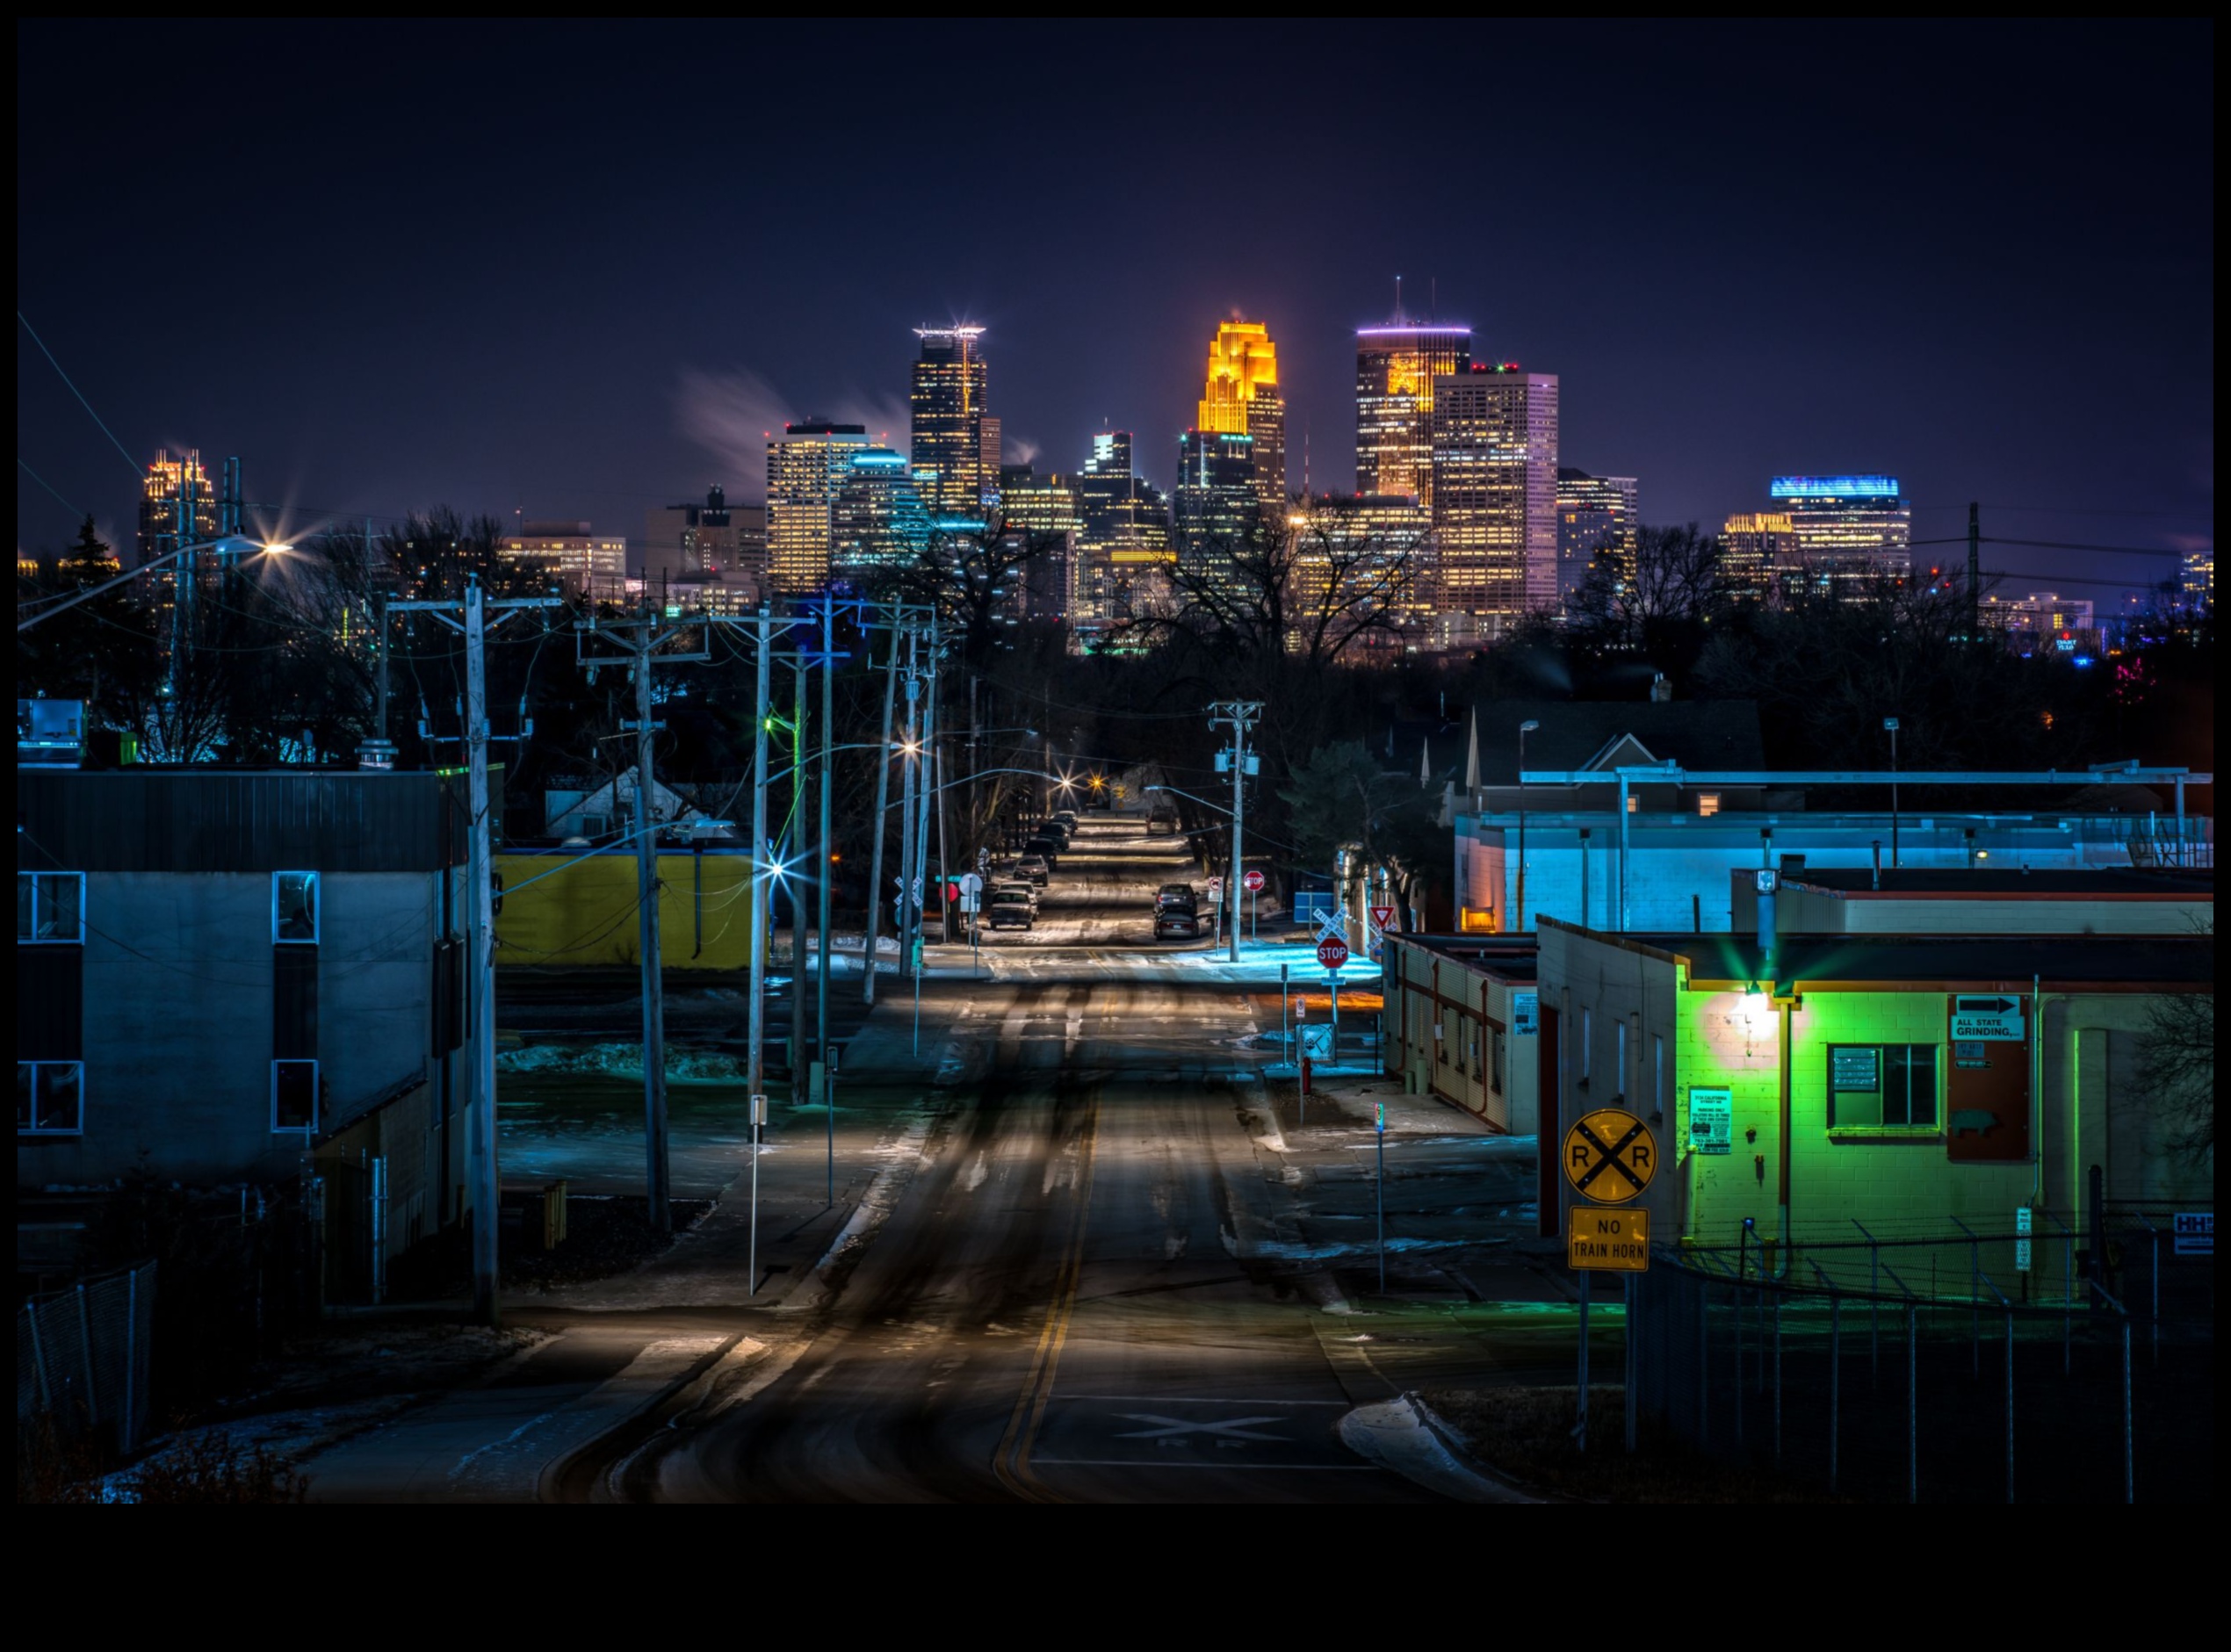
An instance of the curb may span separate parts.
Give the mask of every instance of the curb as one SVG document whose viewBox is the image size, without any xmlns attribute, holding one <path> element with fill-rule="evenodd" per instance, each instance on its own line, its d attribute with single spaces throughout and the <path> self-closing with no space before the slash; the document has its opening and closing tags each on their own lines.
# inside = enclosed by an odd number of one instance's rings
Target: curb
<svg viewBox="0 0 2231 1652">
<path fill-rule="evenodd" d="M 1494 1504 L 1537 1504 L 1543 1500 L 1500 1479 L 1463 1454 L 1460 1445 L 1452 1445 L 1453 1432 L 1411 1392 L 1393 1400 L 1361 1406 L 1343 1415 L 1336 1427 L 1342 1442 L 1361 1456 L 1429 1491 L 1455 1501 Z"/>
</svg>

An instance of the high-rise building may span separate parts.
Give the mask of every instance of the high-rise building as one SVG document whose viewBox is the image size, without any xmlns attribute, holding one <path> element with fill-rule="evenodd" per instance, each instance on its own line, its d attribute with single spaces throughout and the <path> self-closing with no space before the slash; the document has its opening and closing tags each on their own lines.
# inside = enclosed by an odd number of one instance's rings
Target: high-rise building
<svg viewBox="0 0 2231 1652">
<path fill-rule="evenodd" d="M 987 376 L 980 343 L 985 329 L 974 324 L 917 328 L 921 353 L 913 367 L 911 392 L 913 469 L 916 486 L 933 516 L 982 516 L 997 500 L 1000 439 L 998 421 L 986 415 Z"/>
<path fill-rule="evenodd" d="M 2196 614 L 2213 610 L 2213 549 L 2212 545 L 2185 550 L 2180 556 L 2177 604 L 2184 611 Z"/>
<path fill-rule="evenodd" d="M 1153 590 L 1157 569 L 1172 559 L 1168 503 L 1162 494 L 1134 472 L 1132 433 L 1109 430 L 1094 436 L 1092 452 L 1077 476 L 1079 523 L 1072 621 L 1085 631 L 1132 617 Z"/>
<path fill-rule="evenodd" d="M 1001 467 L 1000 509 L 1004 532 L 1026 536 L 1041 545 L 1040 552 L 1026 567 L 1022 609 L 1033 620 L 1070 623 L 1079 606 L 1081 564 L 1077 553 L 1082 529 L 1081 503 L 1076 478 L 1056 473 L 1037 477 L 1030 465 Z"/>
<path fill-rule="evenodd" d="M 1788 512 L 1738 513 L 1727 518 L 1722 527 L 1723 567 L 1730 591 L 1740 600 L 1766 601 L 1779 595 L 1779 580 L 1797 566 L 1796 537 L 1791 516 Z"/>
<path fill-rule="evenodd" d="M 1253 530 L 1264 514 L 1257 485 L 1253 438 L 1245 434 L 1192 429 L 1180 436 L 1179 478 L 1173 495 L 1173 530 L 1180 549 L 1191 552 L 1209 547 L 1227 554 Z"/>
<path fill-rule="evenodd" d="M 1436 380 L 1468 372 L 1471 364 L 1471 335 L 1469 328 L 1412 323 L 1398 316 L 1391 324 L 1357 329 L 1356 404 L 1356 493 L 1363 495 L 1406 494 L 1419 498 L 1430 510 L 1433 501 L 1433 423 Z"/>
<path fill-rule="evenodd" d="M 162 449 L 145 473 L 139 516 L 138 545 L 139 566 L 190 545 L 214 540 L 220 535 L 220 500 L 196 451 L 190 451 L 175 458 Z M 182 543 L 178 536 L 182 530 L 188 536 Z"/>
<path fill-rule="evenodd" d="M 1810 477 L 1790 476 L 1773 478 L 1769 491 L 1776 509 L 1790 516 L 1795 565 L 1793 576 L 1817 595 L 1855 594 L 1883 577 L 1903 579 L 1911 574 L 1910 509 L 1901 501 L 1897 479 L 1884 474 Z"/>
<path fill-rule="evenodd" d="M 805 595 L 819 589 L 828 581 L 835 543 L 836 495 L 850 477 L 853 456 L 870 445 L 864 425 L 809 420 L 785 424 L 783 436 L 768 442 L 767 516 L 769 584 L 783 595 Z"/>
<path fill-rule="evenodd" d="M 1296 620 L 1285 637 L 1289 651 L 1305 645 L 1301 628 L 1322 615 L 1336 579 L 1342 586 L 1337 606 L 1350 612 L 1386 611 L 1393 628 L 1359 639 L 1366 646 L 1416 652 L 1435 646 L 1437 589 L 1432 553 L 1433 527 L 1426 509 L 1410 494 L 1373 495 L 1305 495 L 1292 505 L 1284 521 L 1294 537 L 1288 604 Z"/>
<path fill-rule="evenodd" d="M 1615 547 L 1631 557 L 1636 549 L 1639 523 L 1636 478 L 1599 477 L 1576 468 L 1560 467 L 1557 473 L 1557 601 L 1569 608 L 1599 550 Z"/>
<path fill-rule="evenodd" d="M 835 488 L 833 521 L 833 572 L 839 577 L 858 578 L 874 571 L 906 566 L 919 557 L 930 540 L 931 519 L 921 499 L 906 458 L 889 447 L 870 444 L 850 453 L 848 469 Z"/>
<path fill-rule="evenodd" d="M 568 591 L 598 600 L 618 601 L 626 595 L 628 549 L 625 537 L 596 534 L 588 521 L 526 521 L 501 540 L 497 552 L 501 560 L 537 571 L 560 582 Z"/>
<path fill-rule="evenodd" d="M 697 582 L 711 576 L 758 591 L 765 581 L 768 558 L 767 510 L 764 506 L 729 505 L 722 486 L 709 486 L 704 501 L 651 509 L 646 514 L 644 542 L 631 570 L 652 589 Z"/>
<path fill-rule="evenodd" d="M 1275 512 L 1286 501 L 1285 413 L 1278 383 L 1274 347 L 1263 323 L 1229 321 L 1221 326 L 1210 346 L 1204 393 L 1198 405 L 1197 430 L 1205 433 L 1245 435 L 1251 438 L 1255 489 L 1265 509 Z"/>
<path fill-rule="evenodd" d="M 1437 611 L 1448 617 L 1470 616 L 1472 636 L 1491 637 L 1505 632 L 1527 611 L 1556 602 L 1558 585 L 1558 509 L 1559 381 L 1556 375 L 1527 371 L 1516 363 L 1476 364 L 1432 380 L 1430 486 L 1425 496 L 1433 526 Z"/>
</svg>

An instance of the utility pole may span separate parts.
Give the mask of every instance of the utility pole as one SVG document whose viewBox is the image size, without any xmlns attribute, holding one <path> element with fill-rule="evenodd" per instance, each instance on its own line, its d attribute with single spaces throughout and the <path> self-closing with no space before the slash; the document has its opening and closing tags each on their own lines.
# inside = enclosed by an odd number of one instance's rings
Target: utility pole
<svg viewBox="0 0 2231 1652">
<path fill-rule="evenodd" d="M 1240 940 L 1236 905 L 1238 881 L 1243 874 L 1244 782 L 1247 776 L 1259 771 L 1260 758 L 1247 751 L 1247 733 L 1264 709 L 1261 702 L 1236 701 L 1214 703 L 1209 707 L 1211 729 L 1229 725 L 1232 731 L 1232 745 L 1217 754 L 1218 770 L 1230 769 L 1233 786 L 1231 846 L 1226 880 L 1226 904 L 1231 909 L 1229 963 L 1238 963 L 1240 957 Z"/>
<path fill-rule="evenodd" d="M 896 923 L 901 971 L 911 972 L 916 913 L 909 900 L 920 869 L 913 860 L 918 755 L 916 708 L 921 685 L 918 669 L 918 634 L 910 629 L 907 633 L 906 702 L 902 741 L 902 780 L 900 858 Z"/>
<path fill-rule="evenodd" d="M 914 881 L 910 891 L 915 902 L 912 909 L 914 945 L 908 954 L 913 974 L 914 1052 L 918 1055 L 923 962 L 921 950 L 926 941 L 926 909 L 922 901 L 928 888 L 927 863 L 929 816 L 935 797 L 928 757 L 936 736 L 938 634 L 937 621 L 934 611 L 929 621 L 927 677 L 928 692 L 916 761 L 919 773 L 920 806 L 915 822 Z"/>
<path fill-rule="evenodd" d="M 805 898 L 812 886 L 805 881 L 805 856 L 795 855 L 795 872 L 789 883 L 792 956 L 791 988 L 792 1010 L 790 1054 L 793 1101 L 805 1100 L 805 1079 L 809 1071 L 806 1056 L 807 915 Z M 792 657 L 794 681 L 791 753 L 792 841 L 802 846 L 806 835 L 805 782 L 810 766 L 806 756 L 807 716 L 807 674 L 812 655 L 803 646 Z"/>
<path fill-rule="evenodd" d="M 821 676 L 821 745 L 819 774 L 819 811 L 817 853 L 819 952 L 817 975 L 816 1052 L 822 1068 L 822 1094 L 827 1126 L 828 1203 L 834 1205 L 834 1072 L 828 1032 L 828 1003 L 831 976 L 832 869 L 830 844 L 834 712 L 833 678 L 835 659 L 834 649 L 834 598 L 822 598 Z"/>
<path fill-rule="evenodd" d="M 872 824 L 870 867 L 863 949 L 863 1002 L 873 1006 L 877 976 L 877 947 L 879 927 L 882 872 L 884 868 L 892 731 L 899 668 L 899 637 L 895 628 L 892 635 L 882 715 L 875 808 Z"/>
<path fill-rule="evenodd" d="M 1982 635 L 1980 612 L 1980 540 L 1979 504 L 1972 501 L 1968 507 L 1967 534 L 1967 581 L 1970 607 L 1970 624 L 1968 639 L 1971 645 L 1980 640 Z"/>
<path fill-rule="evenodd" d="M 751 1151 L 751 1180 L 747 1295 L 755 1295 L 758 1280 L 756 1253 L 759 1166 L 766 1107 L 764 1078 L 765 985 L 768 933 L 767 901 L 771 882 L 768 871 L 767 819 L 767 769 L 771 643 L 769 614 L 762 606 L 756 617 L 755 703 L 750 934 L 750 992 L 747 1042 L 747 1098 Z"/>
<path fill-rule="evenodd" d="M 469 577 L 463 602 L 415 601 L 390 604 L 400 610 L 425 611 L 464 635 L 466 681 L 465 741 L 468 762 L 467 797 L 471 847 L 468 857 L 467 956 L 470 961 L 472 1049 L 468 1093 L 469 1160 L 473 1211 L 472 1244 L 475 1319 L 496 1326 L 501 1317 L 498 1240 L 500 1209 L 495 1071 L 493 845 L 489 801 L 485 639 L 488 603 L 476 577 Z M 510 598 L 496 602 L 499 624 L 514 610 L 560 606 L 560 598 Z M 462 618 L 451 617 L 451 608 L 461 608 Z"/>
<path fill-rule="evenodd" d="M 634 682 L 635 718 L 622 725 L 636 736 L 634 831 L 638 876 L 639 943 L 645 1091 L 646 1183 L 648 1221 L 653 1233 L 671 1232 L 670 1155 L 664 1038 L 662 930 L 655 813 L 654 735 L 664 725 L 653 718 L 653 670 L 655 665 L 700 662 L 711 657 L 709 649 L 658 652 L 691 627 L 662 628 L 646 609 L 633 621 L 606 626 L 595 617 L 576 622 L 577 661 L 593 667 L 613 658 L 584 646 L 590 638 L 617 649 L 629 662 Z"/>
</svg>

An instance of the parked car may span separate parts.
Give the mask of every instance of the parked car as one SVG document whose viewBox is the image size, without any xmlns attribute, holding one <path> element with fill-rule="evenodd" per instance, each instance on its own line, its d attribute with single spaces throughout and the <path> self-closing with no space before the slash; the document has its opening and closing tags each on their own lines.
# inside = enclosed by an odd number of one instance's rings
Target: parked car
<svg viewBox="0 0 2231 1652">
<path fill-rule="evenodd" d="M 1197 908 L 1188 905 L 1173 905 L 1158 911 L 1154 921 L 1154 938 L 1158 940 L 1178 938 L 1198 939 L 1203 931 Z"/>
<path fill-rule="evenodd" d="M 1147 835 L 1168 834 L 1175 835 L 1180 827 L 1175 810 L 1159 807 L 1150 812 L 1146 824 Z"/>
<path fill-rule="evenodd" d="M 1036 904 L 1034 893 L 1022 889 L 1008 887 L 993 891 L 988 905 L 989 926 L 994 930 L 1010 927 L 1031 928 L 1035 921 Z"/>
<path fill-rule="evenodd" d="M 1079 818 L 1074 811 L 1065 810 L 1055 813 L 1052 819 L 1055 823 L 1061 826 L 1065 831 L 1073 834 L 1079 824 Z"/>
<path fill-rule="evenodd" d="M 1059 854 L 1065 845 L 1050 835 L 1039 833 L 1027 840 L 1023 847 L 1026 861 L 1032 856 L 1042 857 L 1049 871 L 1057 866 Z"/>
<path fill-rule="evenodd" d="M 1035 915 L 1040 902 L 1036 887 L 1028 881 L 1002 879 L 993 885 L 990 893 L 995 896 L 1002 892 L 1017 892 L 1028 900 Z"/>
<path fill-rule="evenodd" d="M 1172 883 L 1160 886 L 1155 896 L 1155 911 L 1158 915 L 1165 909 L 1173 905 L 1180 905 L 1189 908 L 1197 908 L 1198 894 L 1190 884 L 1180 883 Z"/>
<path fill-rule="evenodd" d="M 1051 869 L 1046 858 L 1039 854 L 1025 854 L 1016 865 L 1019 874 L 1036 886 L 1043 887 L 1049 883 Z"/>
</svg>

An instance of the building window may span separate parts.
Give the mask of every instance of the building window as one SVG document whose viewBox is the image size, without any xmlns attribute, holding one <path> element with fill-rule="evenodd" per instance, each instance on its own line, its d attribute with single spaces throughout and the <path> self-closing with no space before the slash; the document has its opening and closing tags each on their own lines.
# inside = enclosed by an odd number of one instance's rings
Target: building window
<svg viewBox="0 0 2231 1652">
<path fill-rule="evenodd" d="M 1720 812 L 1721 797 L 1717 792 L 1700 792 L 1697 796 L 1697 814 L 1701 818 L 1714 817 Z"/>
<path fill-rule="evenodd" d="M 18 1135 L 76 1135 L 82 1133 L 83 1063 L 75 1061 L 18 1062 Z"/>
<path fill-rule="evenodd" d="M 71 872 L 18 872 L 18 944 L 83 944 L 83 874 Z"/>
<path fill-rule="evenodd" d="M 1629 813 L 1635 813 L 1639 812 L 1639 796 L 1630 792 L 1626 800 L 1626 812 Z"/>
<path fill-rule="evenodd" d="M 284 871 L 273 873 L 273 944 L 317 944 L 320 939 L 320 896 L 318 874 L 311 871 Z"/>
<path fill-rule="evenodd" d="M 272 1061 L 271 1094 L 271 1129 L 275 1132 L 311 1132 L 315 1125 L 319 1083 L 319 1064 L 316 1060 L 292 1059 Z"/>
<path fill-rule="evenodd" d="M 1828 1126 L 1830 1129 L 1902 1129 L 1934 1131 L 1939 1119 L 1937 1046 L 1926 1044 L 1854 1045 L 1829 1045 Z"/>
</svg>

